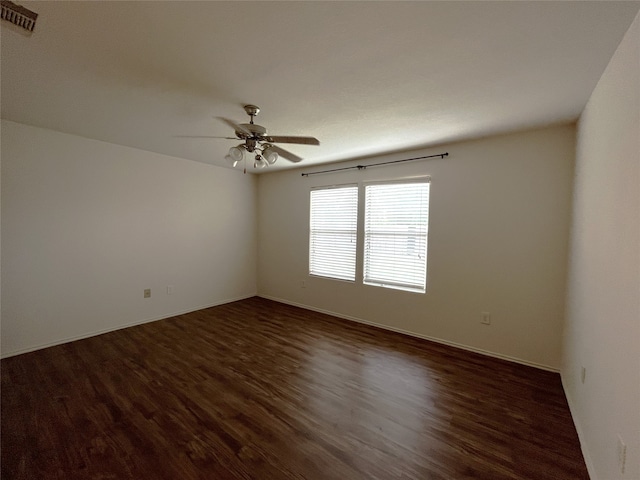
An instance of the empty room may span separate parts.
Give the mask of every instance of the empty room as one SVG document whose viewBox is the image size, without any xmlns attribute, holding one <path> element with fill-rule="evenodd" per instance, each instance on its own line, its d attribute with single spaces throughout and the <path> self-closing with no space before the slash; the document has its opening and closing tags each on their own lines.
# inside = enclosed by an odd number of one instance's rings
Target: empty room
<svg viewBox="0 0 640 480">
<path fill-rule="evenodd" d="M 640 480 L 640 1 L 361 1 L 283 2 L 261 1 L 1 1 L 0 25 L 0 231 L 1 479 L 360 480 Z"/>
</svg>

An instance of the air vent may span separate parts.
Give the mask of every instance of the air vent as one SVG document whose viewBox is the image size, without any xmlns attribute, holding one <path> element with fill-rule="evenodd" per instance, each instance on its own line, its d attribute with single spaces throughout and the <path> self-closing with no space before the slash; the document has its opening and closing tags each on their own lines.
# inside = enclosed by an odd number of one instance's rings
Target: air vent
<svg viewBox="0 0 640 480">
<path fill-rule="evenodd" d="M 7 0 L 0 0 L 0 5 L 1 9 L 0 14 L 0 18 L 16 25 L 30 32 L 34 31 L 35 24 L 38 14 Z"/>
</svg>

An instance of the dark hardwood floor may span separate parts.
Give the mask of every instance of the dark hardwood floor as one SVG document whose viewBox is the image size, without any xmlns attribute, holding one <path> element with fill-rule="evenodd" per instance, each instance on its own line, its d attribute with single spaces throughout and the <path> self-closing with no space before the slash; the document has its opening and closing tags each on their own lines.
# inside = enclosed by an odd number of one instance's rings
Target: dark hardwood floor
<svg viewBox="0 0 640 480">
<path fill-rule="evenodd" d="M 342 320 L 255 297 L 249 299 L 1 360 L 1 462 L 2 479 L 222 479 L 334 479 L 338 480 L 451 479 L 588 479 L 587 472 L 558 375 Z"/>
</svg>

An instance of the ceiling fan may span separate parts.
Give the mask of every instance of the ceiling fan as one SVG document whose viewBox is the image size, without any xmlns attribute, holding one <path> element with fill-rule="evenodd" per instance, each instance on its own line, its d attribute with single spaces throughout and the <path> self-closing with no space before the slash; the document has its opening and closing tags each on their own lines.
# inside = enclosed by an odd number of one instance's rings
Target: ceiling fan
<svg viewBox="0 0 640 480">
<path fill-rule="evenodd" d="M 254 168 L 263 168 L 274 164 L 280 156 L 294 163 L 300 162 L 302 158 L 274 144 L 275 143 L 284 143 L 314 145 L 320 145 L 319 140 L 313 137 L 301 136 L 276 136 L 268 135 L 265 127 L 254 123 L 254 117 L 260 112 L 260 108 L 254 105 L 245 105 L 244 110 L 250 117 L 250 123 L 237 123 L 224 117 L 217 117 L 233 129 L 236 137 L 215 137 L 220 138 L 243 140 L 243 143 L 231 148 L 225 158 L 233 167 L 245 159 L 245 152 L 255 154 L 254 161 Z M 246 162 L 245 162 L 244 170 L 246 174 Z"/>
</svg>

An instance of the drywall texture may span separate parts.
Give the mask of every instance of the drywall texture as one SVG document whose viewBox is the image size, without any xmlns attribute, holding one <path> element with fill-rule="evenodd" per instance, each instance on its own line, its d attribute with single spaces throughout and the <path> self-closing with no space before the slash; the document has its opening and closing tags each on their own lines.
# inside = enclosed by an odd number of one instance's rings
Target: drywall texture
<svg viewBox="0 0 640 480">
<path fill-rule="evenodd" d="M 568 284 L 567 314 L 562 377 L 592 479 L 640 479 L 640 15 L 635 20 L 616 52 L 594 91 L 579 121 L 577 139 L 577 154 Z M 621 472 L 618 464 L 617 437 L 618 433 L 628 447 L 625 474 Z M 581 369 L 586 368 L 585 382 L 581 382 Z"/>
<path fill-rule="evenodd" d="M 559 369 L 565 289 L 572 171 L 575 152 L 575 126 L 562 126 L 453 144 L 436 149 L 362 160 L 359 165 L 449 151 L 449 158 L 303 177 L 300 170 L 260 175 L 258 186 L 259 210 L 259 244 L 258 290 L 260 295 L 430 338 L 552 369 Z M 355 283 L 308 276 L 309 191 L 310 187 L 424 175 L 431 175 L 427 294 L 420 294 L 363 285 L 360 273 Z M 481 312 L 491 312 L 491 326 L 480 324 Z"/>
<path fill-rule="evenodd" d="M 1 349 L 4 356 L 145 321 L 161 318 L 234 299 L 256 295 L 256 183 L 253 176 L 226 169 L 9 122 L 2 121 L 2 176 L 2 298 Z M 143 299 L 143 290 L 151 288 L 152 298 Z M 167 286 L 173 286 L 173 294 L 167 294 Z"/>
</svg>

